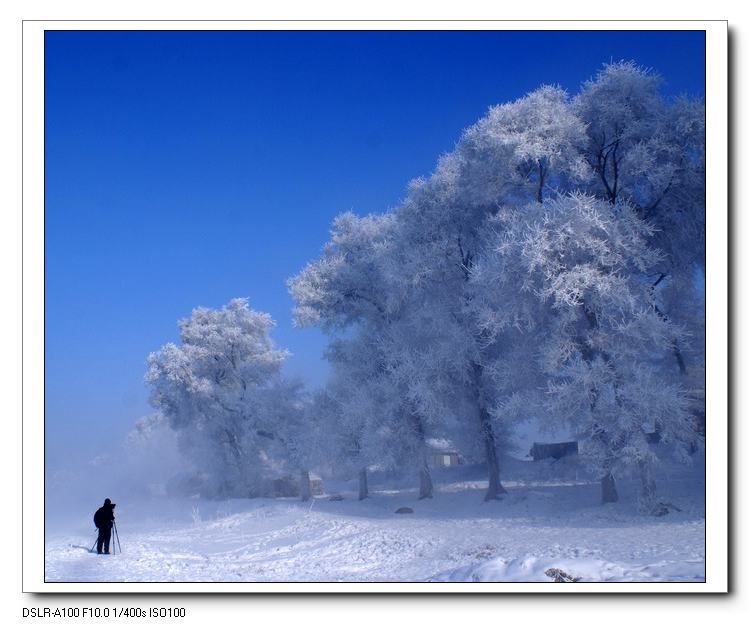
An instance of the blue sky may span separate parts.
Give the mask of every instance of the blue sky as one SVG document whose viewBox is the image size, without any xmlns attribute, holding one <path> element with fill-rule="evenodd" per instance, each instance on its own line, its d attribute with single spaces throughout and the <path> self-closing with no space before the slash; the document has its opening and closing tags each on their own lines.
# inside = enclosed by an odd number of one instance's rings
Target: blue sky
<svg viewBox="0 0 750 633">
<path fill-rule="evenodd" d="M 120 441 L 136 419 L 149 411 L 143 379 L 146 354 L 177 338 L 176 321 L 196 306 L 219 307 L 235 296 L 247 296 L 254 308 L 271 313 L 278 324 L 274 339 L 294 354 L 286 369 L 314 386 L 323 383 L 327 370 L 321 355 L 326 341 L 318 331 L 293 329 L 285 280 L 321 252 L 332 217 L 349 209 L 361 214 L 386 210 L 399 202 L 410 179 L 430 172 L 439 154 L 451 150 L 462 131 L 495 103 L 514 100 L 543 83 L 556 83 L 573 92 L 607 60 L 630 59 L 657 70 L 665 77 L 664 94 L 704 95 L 704 34 L 700 32 L 47 32 L 45 42 L 45 278 L 46 438 L 48 459 L 90 455 Z"/>
</svg>

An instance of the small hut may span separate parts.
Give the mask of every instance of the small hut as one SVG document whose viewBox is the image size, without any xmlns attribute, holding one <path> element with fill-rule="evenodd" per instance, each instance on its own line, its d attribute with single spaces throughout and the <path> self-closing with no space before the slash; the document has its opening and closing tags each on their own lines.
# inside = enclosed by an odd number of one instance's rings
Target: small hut
<svg viewBox="0 0 750 633">
<path fill-rule="evenodd" d="M 440 468 L 444 468 L 456 466 L 464 462 L 460 455 L 449 441 L 444 439 L 431 439 L 426 442 L 430 450 L 430 464 L 435 467 Z"/>
<path fill-rule="evenodd" d="M 433 454 L 433 465 L 437 467 L 448 467 L 455 466 L 460 464 L 460 458 L 458 453 L 454 451 L 440 451 Z"/>
<path fill-rule="evenodd" d="M 534 442 L 529 453 L 534 461 L 538 461 L 551 458 L 557 460 L 570 455 L 578 455 L 578 441 L 566 441 L 568 442 L 548 443 L 540 443 Z"/>
<path fill-rule="evenodd" d="M 290 475 L 271 480 L 270 485 L 269 496 L 274 497 L 295 497 L 300 495 L 301 491 L 300 482 L 298 477 L 294 477 Z M 310 474 L 310 492 L 313 496 L 318 495 L 322 495 L 324 492 L 322 479 L 320 477 Z"/>
</svg>

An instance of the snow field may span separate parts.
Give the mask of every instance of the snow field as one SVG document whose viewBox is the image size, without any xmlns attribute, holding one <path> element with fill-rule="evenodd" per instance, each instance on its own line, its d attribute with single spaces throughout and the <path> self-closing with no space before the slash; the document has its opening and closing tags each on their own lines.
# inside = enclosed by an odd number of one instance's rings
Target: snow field
<svg viewBox="0 0 750 633">
<path fill-rule="evenodd" d="M 705 580 L 705 526 L 701 499 L 674 498 L 681 510 L 659 518 L 636 515 L 626 486 L 621 504 L 602 506 L 597 503 L 598 486 L 584 481 L 554 485 L 507 482 L 509 493 L 499 502 L 483 503 L 480 482 L 454 482 L 438 486 L 435 499 L 416 501 L 415 490 L 379 490 L 362 503 L 349 491 L 343 501 L 333 502 L 322 496 L 306 503 L 291 499 L 232 500 L 224 503 L 174 499 L 160 503 L 161 519 L 146 503 L 140 509 L 123 506 L 117 519 L 124 553 L 109 557 L 92 555 L 86 550 L 95 535 L 83 529 L 49 534 L 45 553 L 47 582 L 85 581 L 90 582 L 288 582 L 353 581 L 552 582 L 543 572 L 554 566 L 586 582 L 613 581 L 660 582 Z M 404 505 L 414 508 L 414 514 L 394 515 L 395 509 Z M 135 517 L 139 509 L 150 517 Z"/>
</svg>

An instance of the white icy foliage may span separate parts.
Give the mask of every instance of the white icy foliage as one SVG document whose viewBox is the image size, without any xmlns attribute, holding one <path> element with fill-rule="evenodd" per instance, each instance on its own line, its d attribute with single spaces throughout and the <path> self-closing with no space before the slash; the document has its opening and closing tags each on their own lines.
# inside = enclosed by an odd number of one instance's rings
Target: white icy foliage
<svg viewBox="0 0 750 633">
<path fill-rule="evenodd" d="M 513 185 L 526 188 L 533 185 L 537 199 L 541 199 L 545 186 L 560 184 L 561 177 L 578 182 L 586 180 L 593 174 L 577 149 L 586 132 L 586 126 L 574 111 L 566 92 L 556 86 L 543 86 L 515 102 L 493 106 L 486 116 L 466 131 L 459 145 L 459 151 L 471 160 L 484 166 L 470 171 L 482 173 L 486 172 L 485 182 L 488 186 L 493 179 L 499 184 L 503 177 L 498 178 L 498 165 L 511 170 L 503 176 L 508 180 L 505 192 Z M 485 187 L 489 195 L 497 194 L 495 187 Z"/>
<path fill-rule="evenodd" d="M 700 446 L 704 366 L 702 298 L 695 281 L 704 272 L 705 196 L 704 106 L 686 97 L 668 102 L 659 95 L 659 76 L 630 62 L 608 64 L 571 99 L 560 87 L 544 86 L 513 102 L 494 106 L 463 134 L 453 150 L 439 158 L 433 174 L 411 181 L 405 199 L 390 212 L 360 217 L 349 211 L 336 217 L 321 255 L 288 282 L 296 327 L 318 326 L 332 338 L 327 355 L 334 371 L 327 387 L 308 399 L 299 384 L 283 380 L 279 372 L 287 353 L 276 348 L 268 335 L 274 321 L 237 299 L 220 310 L 198 309 L 180 325 L 180 345 L 168 344 L 148 358 L 152 402 L 174 431 L 213 495 L 257 493 L 265 473 L 283 468 L 305 471 L 322 465 L 349 474 L 376 467 L 420 470 L 420 495 L 432 493 L 427 458 L 429 441 L 445 439 L 488 462 L 488 500 L 503 492 L 500 479 L 502 447 L 512 441 L 514 425 L 533 417 L 548 425 L 567 425 L 581 441 L 590 465 L 614 487 L 612 476 L 635 467 L 641 477 L 643 508 L 657 506 L 652 467 L 657 457 L 653 438 L 683 457 Z"/>
<path fill-rule="evenodd" d="M 703 104 L 685 98 L 667 104 L 658 93 L 660 77 L 627 61 L 609 64 L 572 99 L 559 87 L 544 86 L 511 103 L 498 105 L 465 131 L 454 150 L 440 158 L 432 175 L 411 181 L 405 201 L 388 214 L 358 218 L 349 212 L 337 218 L 322 256 L 289 282 L 298 326 L 318 325 L 341 339 L 330 350 L 338 365 L 335 392 L 346 438 L 360 446 L 358 460 L 419 460 L 420 447 L 428 437 L 474 438 L 474 444 L 483 444 L 490 469 L 490 492 L 497 475 L 496 446 L 509 441 L 514 423 L 531 417 L 572 424 L 598 469 L 609 474 L 632 464 L 646 465 L 655 457 L 644 434 L 654 430 L 679 452 L 695 446 L 692 411 L 700 411 L 700 394 L 685 376 L 688 365 L 700 376 L 701 357 L 684 359 L 701 323 L 691 318 L 693 294 L 685 292 L 686 281 L 703 262 L 699 243 L 704 231 Z M 368 414 L 352 415 L 356 407 Z"/>
<path fill-rule="evenodd" d="M 537 350 L 540 373 L 549 380 L 542 402 L 551 418 L 567 422 L 584 442 L 585 452 L 601 475 L 619 473 L 631 466 L 645 467 L 657 458 L 645 435 L 658 429 L 661 440 L 684 457 L 696 437 L 690 403 L 674 371 L 665 371 L 660 362 L 672 353 L 674 345 L 682 340 L 682 331 L 654 310 L 651 286 L 644 283 L 643 274 L 663 258 L 647 244 L 653 229 L 626 203 L 613 204 L 584 194 L 573 194 L 530 205 L 517 212 L 500 213 L 496 219 L 495 254 L 487 259 L 477 279 L 483 300 L 479 312 L 488 330 L 498 336 L 514 330 L 520 314 L 527 314 L 529 303 L 536 301 L 537 317 L 520 321 L 520 335 Z"/>
<path fill-rule="evenodd" d="M 327 387 L 317 394 L 314 400 L 320 432 L 326 437 L 329 458 L 339 473 L 353 476 L 359 471 L 370 467 L 391 468 L 409 465 L 407 445 L 411 443 L 402 437 L 396 407 L 401 406 L 397 387 L 386 372 L 377 341 L 365 335 L 354 338 L 335 342 L 329 350 L 328 355 L 333 371 Z"/>
<path fill-rule="evenodd" d="M 274 323 L 270 316 L 250 309 L 245 299 L 235 299 L 219 310 L 196 308 L 189 319 L 179 321 L 181 345 L 169 343 L 149 356 L 146 380 L 151 389 L 151 402 L 179 434 L 180 445 L 192 461 L 195 468 L 205 480 L 205 493 L 219 495 L 257 493 L 265 468 L 273 467 L 273 456 L 280 452 L 286 458 L 294 428 L 300 425 L 301 408 L 298 387 L 282 380 L 279 371 L 288 352 L 277 350 L 269 335 Z"/>
<path fill-rule="evenodd" d="M 581 93 L 574 100 L 574 110 L 586 126 L 587 133 L 581 140 L 584 155 L 596 175 L 591 186 L 592 192 L 613 202 L 618 199 L 629 199 L 637 209 L 640 217 L 652 223 L 658 230 L 653 239 L 671 261 L 670 269 L 678 274 L 694 265 L 703 265 L 705 229 L 705 107 L 703 102 L 682 97 L 670 103 L 663 100 L 658 91 L 662 81 L 658 75 L 631 62 L 607 64 L 595 78 L 584 83 Z"/>
<path fill-rule="evenodd" d="M 405 277 L 395 231 L 398 227 L 396 215 L 390 214 L 360 218 L 348 213 L 337 217 L 321 258 L 310 264 L 287 284 L 296 304 L 294 313 L 296 325 L 319 325 L 326 331 L 344 334 L 330 348 L 328 356 L 334 367 L 335 376 L 329 401 L 342 428 L 330 431 L 347 450 L 357 452 L 348 460 L 362 468 L 371 465 L 419 465 L 424 462 L 425 442 L 440 418 L 433 414 L 440 404 L 433 397 L 435 385 L 429 390 L 424 387 L 427 369 L 439 361 L 436 349 L 445 331 L 429 319 L 429 314 L 414 304 L 414 284 Z M 341 448 L 334 445 L 334 452 L 341 455 Z"/>
<path fill-rule="evenodd" d="M 349 211 L 335 218 L 331 232 L 331 237 L 319 259 L 307 265 L 300 274 L 288 281 L 289 290 L 296 302 L 293 313 L 295 324 L 299 326 L 321 325 L 325 330 L 330 331 L 364 320 L 383 321 L 394 308 L 394 293 L 385 291 L 391 281 L 388 277 L 388 269 L 381 264 L 390 258 L 391 235 L 394 219 L 390 214 L 367 216 L 361 219 Z"/>
</svg>

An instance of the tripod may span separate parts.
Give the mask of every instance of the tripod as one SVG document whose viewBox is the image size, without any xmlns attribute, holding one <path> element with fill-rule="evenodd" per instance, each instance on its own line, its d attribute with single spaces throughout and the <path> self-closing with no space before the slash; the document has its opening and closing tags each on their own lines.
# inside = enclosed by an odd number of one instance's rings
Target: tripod
<svg viewBox="0 0 750 633">
<path fill-rule="evenodd" d="M 116 525 L 114 519 L 112 524 L 115 538 L 112 539 L 112 554 L 116 554 L 117 546 L 122 554 L 122 549 L 120 543 L 119 536 Z M 98 535 L 92 546 L 89 550 L 93 553 L 96 549 L 98 542 Z"/>
<path fill-rule="evenodd" d="M 122 553 L 122 549 L 120 544 L 119 535 L 117 529 L 116 523 L 113 519 L 113 527 L 114 531 L 115 539 L 113 539 L 113 554 L 117 552 L 116 551 L 115 542 L 120 551 L 120 553 Z"/>
</svg>

